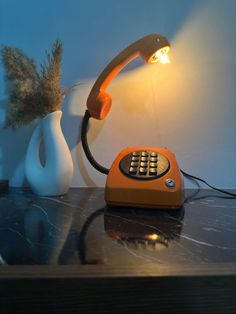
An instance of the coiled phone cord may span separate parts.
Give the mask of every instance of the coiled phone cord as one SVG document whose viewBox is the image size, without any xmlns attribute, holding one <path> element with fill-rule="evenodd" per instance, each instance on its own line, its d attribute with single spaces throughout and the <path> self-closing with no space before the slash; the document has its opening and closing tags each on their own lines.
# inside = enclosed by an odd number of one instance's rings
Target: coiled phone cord
<svg viewBox="0 0 236 314">
<path fill-rule="evenodd" d="M 109 171 L 109 169 L 104 167 L 97 162 L 94 158 L 89 148 L 87 139 L 87 135 L 88 123 L 91 116 L 88 110 L 86 110 L 83 118 L 82 125 L 81 136 L 82 146 L 86 156 L 92 166 L 97 170 L 102 173 L 106 175 L 108 175 Z M 187 178 L 190 178 L 194 180 L 199 181 L 210 187 L 212 189 L 225 194 L 229 195 L 233 197 L 236 197 L 236 193 L 229 192 L 223 189 L 217 188 L 211 185 L 204 180 L 196 176 L 187 173 L 181 169 L 180 168 L 181 173 Z"/>
</svg>

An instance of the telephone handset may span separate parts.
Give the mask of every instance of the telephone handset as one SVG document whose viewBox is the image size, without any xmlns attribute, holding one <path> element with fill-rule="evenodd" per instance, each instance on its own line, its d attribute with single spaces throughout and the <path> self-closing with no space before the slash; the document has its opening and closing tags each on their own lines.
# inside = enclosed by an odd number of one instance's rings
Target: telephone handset
<svg viewBox="0 0 236 314">
<path fill-rule="evenodd" d="M 184 198 L 183 191 L 183 179 L 176 161 L 174 154 L 165 148 L 159 147 L 146 147 L 126 148 L 117 156 L 110 169 L 105 168 L 96 162 L 89 149 L 87 141 L 87 130 L 89 118 L 104 119 L 110 110 L 112 103 L 112 99 L 105 89 L 113 78 L 119 73 L 124 66 L 138 56 L 141 56 L 145 62 L 150 63 L 160 62 L 164 63 L 168 63 L 168 59 L 167 54 L 170 48 L 170 44 L 166 38 L 157 34 L 150 34 L 138 40 L 126 48 L 113 59 L 102 72 L 96 81 L 87 99 L 87 108 L 82 125 L 82 143 L 85 154 L 92 165 L 99 171 L 107 175 L 105 194 L 105 199 L 108 205 L 172 209 L 179 208 L 183 203 Z"/>
</svg>

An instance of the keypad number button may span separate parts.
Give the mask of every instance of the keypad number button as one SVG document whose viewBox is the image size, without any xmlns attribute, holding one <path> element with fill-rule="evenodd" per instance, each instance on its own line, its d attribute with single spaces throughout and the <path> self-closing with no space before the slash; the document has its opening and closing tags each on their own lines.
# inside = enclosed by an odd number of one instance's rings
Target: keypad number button
<svg viewBox="0 0 236 314">
<path fill-rule="evenodd" d="M 151 157 L 150 160 L 150 162 L 157 162 L 157 157 Z"/>
<path fill-rule="evenodd" d="M 142 167 L 147 167 L 148 165 L 148 163 L 146 162 L 141 162 L 140 165 Z"/>
<path fill-rule="evenodd" d="M 130 165 L 132 166 L 130 167 L 138 167 L 139 163 L 138 162 L 134 162 L 132 161 Z"/>
<path fill-rule="evenodd" d="M 151 152 L 150 156 L 153 157 L 157 157 L 157 153 L 155 152 Z"/>
<path fill-rule="evenodd" d="M 157 168 L 157 163 L 153 162 L 150 163 L 150 168 Z"/>
<path fill-rule="evenodd" d="M 146 175 L 147 173 L 147 168 L 141 167 L 140 166 L 139 171 L 140 175 Z"/>
<path fill-rule="evenodd" d="M 137 167 L 130 167 L 129 169 L 129 173 L 132 174 L 136 174 L 137 172 Z"/>
<path fill-rule="evenodd" d="M 149 174 L 152 175 L 157 175 L 157 169 L 155 168 L 150 168 L 149 170 Z"/>
</svg>

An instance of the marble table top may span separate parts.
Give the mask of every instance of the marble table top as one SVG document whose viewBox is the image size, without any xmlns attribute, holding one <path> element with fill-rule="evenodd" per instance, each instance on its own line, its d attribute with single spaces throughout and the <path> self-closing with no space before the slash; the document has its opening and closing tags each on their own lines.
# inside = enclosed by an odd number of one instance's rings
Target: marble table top
<svg viewBox="0 0 236 314">
<path fill-rule="evenodd" d="M 72 188 L 66 195 L 58 197 L 40 197 L 27 190 L 12 188 L 9 192 L 0 195 L 0 262 L 1 266 L 14 265 L 83 265 L 130 266 L 141 267 L 150 265 L 167 266 L 173 264 L 183 268 L 196 265 L 218 265 L 227 263 L 231 264 L 236 262 L 236 200 L 211 190 L 186 190 L 186 203 L 179 211 L 166 211 L 142 209 L 112 208 L 107 208 L 104 201 L 104 188 Z"/>
</svg>

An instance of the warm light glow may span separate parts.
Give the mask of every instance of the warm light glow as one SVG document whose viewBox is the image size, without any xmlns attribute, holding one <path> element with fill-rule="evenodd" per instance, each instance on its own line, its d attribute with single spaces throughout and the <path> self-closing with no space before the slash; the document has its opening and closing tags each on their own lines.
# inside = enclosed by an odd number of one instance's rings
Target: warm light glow
<svg viewBox="0 0 236 314">
<path fill-rule="evenodd" d="M 170 59 L 169 59 L 168 55 L 163 55 L 161 56 L 160 57 L 160 61 L 163 65 L 164 64 L 170 63 Z"/>
<path fill-rule="evenodd" d="M 171 63 L 170 62 L 170 60 L 168 56 L 168 51 L 169 53 L 170 48 L 171 47 L 167 46 L 163 48 L 158 50 L 150 59 L 150 63 L 154 63 L 159 62 L 163 64 Z"/>
<path fill-rule="evenodd" d="M 146 235 L 145 238 L 150 240 L 154 240 L 153 241 L 158 239 L 159 237 L 159 235 L 157 234 L 149 234 L 151 235 Z"/>
</svg>

